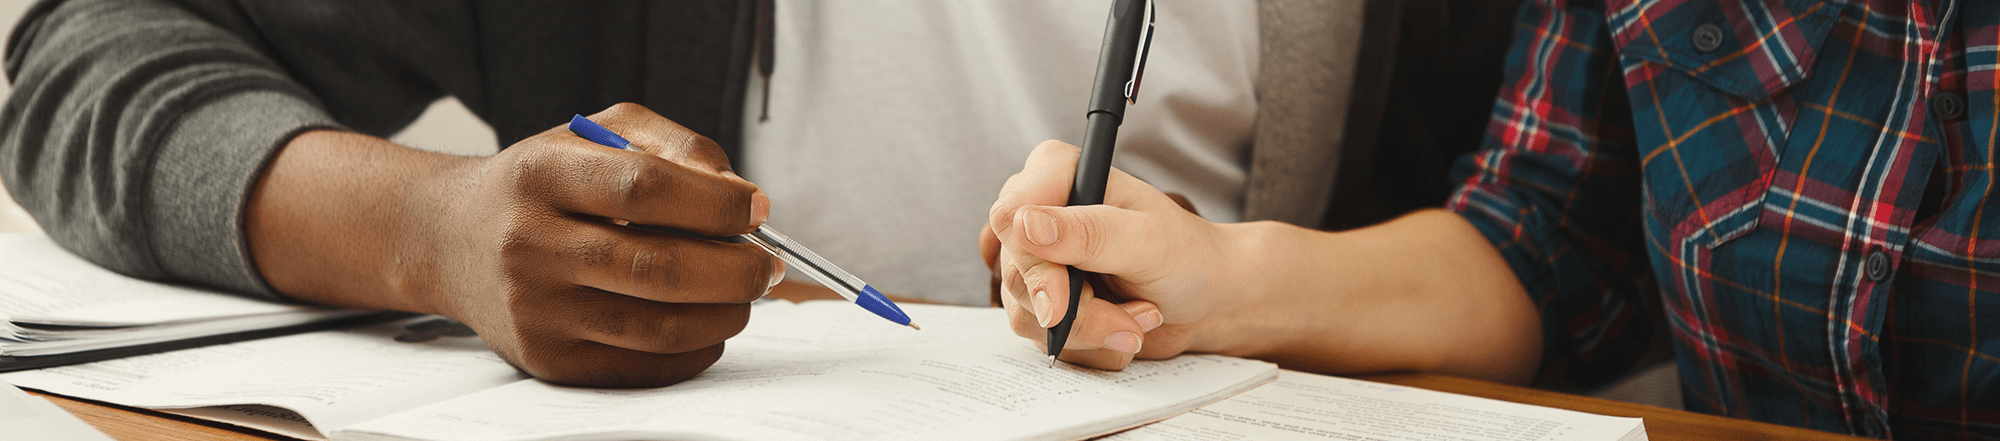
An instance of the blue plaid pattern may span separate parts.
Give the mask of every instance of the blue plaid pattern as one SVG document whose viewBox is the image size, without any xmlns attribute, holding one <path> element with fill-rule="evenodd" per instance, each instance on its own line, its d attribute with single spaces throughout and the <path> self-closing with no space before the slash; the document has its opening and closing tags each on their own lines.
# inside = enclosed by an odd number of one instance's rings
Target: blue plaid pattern
<svg viewBox="0 0 2000 441">
<path fill-rule="evenodd" d="M 1544 315 L 1545 356 L 1539 382 L 1550 386 L 1589 386 L 1621 373 L 1656 335 L 1674 342 L 1686 405 L 1693 410 L 1855 435 L 1917 439 L 2000 439 L 2000 198 L 1993 197 L 2000 31 L 2000 0 L 1732 0 L 1535 0 L 1524 6 L 1484 148 L 1460 161 L 1455 174 L 1462 184 L 1446 205 L 1475 224 L 1508 260 Z"/>
</svg>

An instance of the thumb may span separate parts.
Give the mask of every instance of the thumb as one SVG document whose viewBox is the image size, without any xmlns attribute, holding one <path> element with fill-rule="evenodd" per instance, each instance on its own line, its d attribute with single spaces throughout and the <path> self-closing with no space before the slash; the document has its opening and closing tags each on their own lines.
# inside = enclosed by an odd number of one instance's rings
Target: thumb
<svg viewBox="0 0 2000 441">
<path fill-rule="evenodd" d="M 1166 260 L 1179 255 L 1175 244 L 1188 242 L 1189 237 L 1173 233 L 1155 217 L 1142 212 L 1105 205 L 1063 207 L 1025 206 L 1016 212 L 1015 227 L 1004 233 L 1013 236 L 1009 242 L 1019 246 L 1022 251 L 1051 262 L 1136 281 L 1156 280 L 1171 267 Z"/>
</svg>

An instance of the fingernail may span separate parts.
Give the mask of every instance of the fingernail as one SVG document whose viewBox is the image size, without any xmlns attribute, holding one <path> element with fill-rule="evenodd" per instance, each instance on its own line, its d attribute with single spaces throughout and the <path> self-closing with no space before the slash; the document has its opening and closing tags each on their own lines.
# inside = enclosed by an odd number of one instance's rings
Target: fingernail
<svg viewBox="0 0 2000 441">
<path fill-rule="evenodd" d="M 767 221 L 770 213 L 770 200 L 766 194 L 759 190 L 751 195 L 751 225 L 761 225 Z"/>
<path fill-rule="evenodd" d="M 1126 331 L 1122 331 L 1113 334 L 1106 339 L 1104 343 L 1105 348 L 1125 353 L 1135 354 L 1140 351 L 1141 345 L 1140 337 L 1136 334 Z"/>
<path fill-rule="evenodd" d="M 1163 324 L 1163 315 L 1157 310 L 1152 310 L 1141 314 L 1135 318 L 1142 327 L 1144 332 L 1149 332 L 1157 328 Z"/>
<path fill-rule="evenodd" d="M 1024 215 L 1025 231 L 1029 240 L 1037 245 L 1046 246 L 1054 245 L 1059 240 L 1058 228 L 1054 217 L 1039 209 L 1027 208 Z"/>
<path fill-rule="evenodd" d="M 1044 328 L 1052 327 L 1054 321 L 1050 309 L 1050 301 L 1046 291 L 1038 290 L 1032 296 L 1033 307 L 1037 316 L 1039 325 Z"/>
</svg>

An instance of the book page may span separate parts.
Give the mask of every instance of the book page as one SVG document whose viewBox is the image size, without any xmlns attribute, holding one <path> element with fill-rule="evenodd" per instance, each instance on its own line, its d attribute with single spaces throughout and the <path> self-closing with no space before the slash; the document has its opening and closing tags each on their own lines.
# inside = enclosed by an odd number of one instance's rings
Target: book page
<svg viewBox="0 0 2000 441">
<path fill-rule="evenodd" d="M 227 405 L 266 405 L 290 409 L 312 422 L 322 432 L 519 380 L 525 377 L 497 357 L 475 337 L 444 337 L 414 344 L 394 341 L 407 327 L 435 318 L 420 317 L 352 330 L 317 332 L 61 367 L 1 374 L 0 379 L 25 387 L 63 395 L 147 408 L 180 408 Z"/>
<path fill-rule="evenodd" d="M 757 308 L 747 329 L 730 341 L 720 362 L 693 380 L 666 388 L 614 390 L 566 388 L 529 380 L 335 431 L 339 439 L 518 440 L 566 438 L 625 439 L 859 440 L 864 439 L 1071 439 L 1109 432 L 1177 414 L 1275 378 L 1277 368 L 1269 363 L 1218 356 L 1184 356 L 1165 361 L 1135 362 L 1121 373 L 1055 366 L 1030 342 L 1011 333 L 1002 309 L 903 304 L 922 332 L 888 323 L 845 301 L 814 301 L 787 308 Z"/>
<path fill-rule="evenodd" d="M 1106 441 L 1275 441 L 1300 440 L 1447 441 L 1607 441 L 1644 438 L 1642 422 L 1636 418 L 1619 418 L 1371 382 L 1285 370 L 1276 381 L 1192 412 L 1105 438 Z M 1625 438 L 1636 431 L 1637 438 Z"/>
<path fill-rule="evenodd" d="M 134 325 L 188 319 L 277 312 L 310 310 L 315 308 L 270 302 L 210 291 L 145 281 L 124 276 L 95 265 L 62 249 L 46 236 L 22 234 L 0 234 L 0 315 L 0 319 L 25 320 L 55 324 L 82 325 Z"/>
</svg>

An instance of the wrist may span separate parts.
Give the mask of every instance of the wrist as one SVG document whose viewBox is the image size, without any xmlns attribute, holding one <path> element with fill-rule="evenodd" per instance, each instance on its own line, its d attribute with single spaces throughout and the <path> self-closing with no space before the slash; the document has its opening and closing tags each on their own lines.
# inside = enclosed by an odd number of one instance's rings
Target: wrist
<svg viewBox="0 0 2000 441">
<path fill-rule="evenodd" d="M 426 211 L 440 209 L 434 181 L 450 174 L 444 170 L 467 159 L 409 149 L 372 136 L 336 131 L 313 131 L 297 135 L 272 159 L 253 190 L 246 211 L 246 230 L 256 267 L 273 289 L 296 300 L 342 307 L 436 312 L 435 303 L 426 298 L 427 288 L 409 275 L 432 262 L 419 248 L 430 243 L 417 228 Z"/>
<path fill-rule="evenodd" d="M 1432 311 L 1426 309 L 1426 285 L 1451 275 L 1435 271 L 1425 250 L 1412 247 L 1402 234 L 1412 226 L 1389 224 L 1342 232 L 1319 231 L 1276 222 L 1258 222 L 1233 225 L 1237 255 L 1231 278 L 1244 289 L 1234 296 L 1225 319 L 1217 320 L 1219 353 L 1273 361 L 1290 368 L 1327 373 L 1358 373 L 1432 370 L 1443 360 L 1436 331 L 1450 325 L 1430 320 Z"/>
<path fill-rule="evenodd" d="M 456 230 L 476 229 L 484 226 L 452 221 L 469 218 L 465 213 L 480 199 L 471 194 L 479 187 L 477 179 L 491 159 L 452 156 L 422 151 L 389 144 L 412 163 L 405 176 L 394 180 L 401 191 L 389 191 L 385 203 L 395 205 L 394 214 L 383 213 L 378 216 L 394 216 L 377 226 L 388 240 L 389 258 L 376 260 L 382 265 L 376 274 L 386 292 L 397 298 L 404 306 L 399 309 L 432 314 L 444 314 L 453 310 L 444 296 L 452 274 L 473 274 L 469 268 L 453 268 L 467 263 L 463 257 L 452 257 L 452 249 L 471 249 L 472 244 L 461 242 L 465 235 L 449 234 Z"/>
<path fill-rule="evenodd" d="M 1300 309 L 1300 293 L 1292 291 L 1287 279 L 1296 275 L 1295 262 L 1301 247 L 1317 246 L 1311 242 L 1324 239 L 1299 234 L 1308 230 L 1278 222 L 1249 222 L 1232 224 L 1218 224 L 1219 261 L 1216 281 L 1207 295 L 1216 297 L 1204 327 L 1193 347 L 1199 351 L 1249 357 L 1262 357 L 1279 352 L 1290 343 L 1278 337 L 1306 332 L 1302 327 L 1313 320 Z"/>
</svg>

